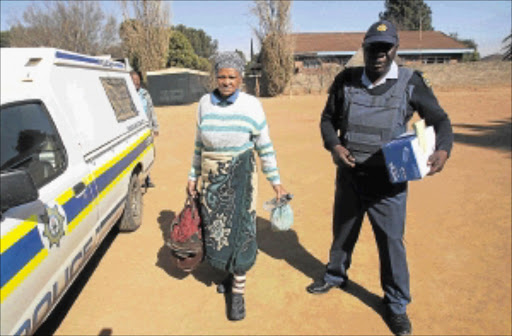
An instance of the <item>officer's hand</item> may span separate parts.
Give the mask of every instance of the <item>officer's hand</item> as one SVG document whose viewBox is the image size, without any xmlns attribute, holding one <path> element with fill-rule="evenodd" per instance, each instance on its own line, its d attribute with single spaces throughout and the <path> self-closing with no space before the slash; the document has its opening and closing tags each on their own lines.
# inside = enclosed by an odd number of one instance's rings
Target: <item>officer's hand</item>
<svg viewBox="0 0 512 336">
<path fill-rule="evenodd" d="M 189 180 L 187 185 L 187 189 L 186 190 L 188 195 L 194 197 L 194 198 L 198 196 L 198 193 L 196 187 L 196 181 Z"/>
<path fill-rule="evenodd" d="M 344 147 L 340 145 L 336 145 L 332 150 L 331 153 L 333 160 L 334 163 L 339 166 L 355 167 L 355 159 L 352 155 L 349 150 Z"/>
<path fill-rule="evenodd" d="M 443 168 L 447 160 L 448 156 L 448 155 L 447 151 L 443 150 L 437 150 L 430 156 L 426 164 L 430 166 L 430 170 L 428 174 L 429 175 L 433 175 L 436 173 L 440 172 Z"/>
</svg>

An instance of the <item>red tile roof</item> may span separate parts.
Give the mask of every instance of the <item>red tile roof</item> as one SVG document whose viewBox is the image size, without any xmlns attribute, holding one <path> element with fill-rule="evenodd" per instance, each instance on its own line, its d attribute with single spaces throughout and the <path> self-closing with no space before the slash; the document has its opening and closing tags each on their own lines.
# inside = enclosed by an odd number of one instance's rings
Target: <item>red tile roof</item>
<svg viewBox="0 0 512 336">
<path fill-rule="evenodd" d="M 350 52 L 357 51 L 361 46 L 365 33 L 363 32 L 333 32 L 329 33 L 295 33 L 291 34 L 294 41 L 295 49 L 295 53 L 301 54 L 305 53 L 328 52 Z M 399 31 L 400 47 L 401 50 L 420 49 L 467 49 L 467 47 L 461 43 L 439 31 L 421 31 L 421 41 L 419 31 Z"/>
</svg>

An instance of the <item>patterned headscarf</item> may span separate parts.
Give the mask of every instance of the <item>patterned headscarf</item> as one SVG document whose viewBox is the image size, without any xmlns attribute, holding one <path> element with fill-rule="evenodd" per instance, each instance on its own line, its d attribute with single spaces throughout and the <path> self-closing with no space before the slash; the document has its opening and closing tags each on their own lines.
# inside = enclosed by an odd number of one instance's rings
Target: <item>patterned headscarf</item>
<svg viewBox="0 0 512 336">
<path fill-rule="evenodd" d="M 245 66 L 244 62 L 240 56 L 237 52 L 220 52 L 215 57 L 215 74 L 217 74 L 220 69 L 225 68 L 233 68 L 237 70 L 242 77 L 243 75 Z"/>
</svg>

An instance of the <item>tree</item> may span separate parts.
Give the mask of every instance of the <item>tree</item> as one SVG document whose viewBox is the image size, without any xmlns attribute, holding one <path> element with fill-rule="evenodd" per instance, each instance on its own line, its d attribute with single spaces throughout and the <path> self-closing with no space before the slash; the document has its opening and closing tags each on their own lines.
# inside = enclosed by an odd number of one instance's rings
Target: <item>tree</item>
<svg viewBox="0 0 512 336">
<path fill-rule="evenodd" d="M 290 81 L 293 71 L 293 53 L 292 42 L 290 38 L 290 15 L 291 1 L 267 0 L 261 1 L 255 0 L 252 10 L 259 20 L 259 28 L 255 32 L 261 44 L 261 49 L 260 53 L 262 68 L 262 94 L 269 96 L 275 96 L 282 93 Z"/>
<path fill-rule="evenodd" d="M 124 51 L 134 63 L 131 63 L 133 67 L 141 72 L 145 82 L 147 70 L 148 71 L 164 68 L 167 62 L 170 32 L 169 15 L 169 5 L 159 0 L 134 0 L 130 1 L 126 0 L 122 0 L 121 4 L 123 12 L 124 21 L 120 30 Z"/>
<path fill-rule="evenodd" d="M 511 61 L 512 59 L 512 34 L 511 34 L 504 38 L 502 42 L 505 43 L 509 43 L 503 47 L 504 54 L 503 56 L 503 60 L 506 60 Z"/>
<path fill-rule="evenodd" d="M 468 48 L 474 49 L 474 52 L 470 54 L 464 54 L 462 60 L 463 62 L 467 62 L 476 61 L 480 60 L 480 55 L 478 51 L 478 46 L 474 40 L 472 39 L 463 39 L 459 38 L 458 33 L 450 33 L 449 36 L 457 41 L 461 43 Z"/>
<path fill-rule="evenodd" d="M 184 34 L 179 31 L 174 30 L 171 34 L 169 41 L 169 50 L 167 62 L 166 67 L 175 67 L 195 69 L 205 71 L 210 71 L 210 62 L 206 58 L 200 57 L 195 53 L 190 42 Z"/>
<path fill-rule="evenodd" d="M 0 47 L 9 47 L 10 45 L 10 35 L 9 31 L 1 31 L 0 34 Z"/>
<path fill-rule="evenodd" d="M 218 41 L 214 40 L 201 29 L 190 28 L 181 24 L 174 27 L 173 26 L 173 30 L 181 32 L 189 41 L 196 55 L 208 59 L 217 52 L 218 46 Z"/>
<path fill-rule="evenodd" d="M 422 0 L 385 0 L 385 11 L 379 14 L 380 19 L 385 19 L 395 24 L 399 30 L 421 30 L 426 31 L 435 30 L 432 26 L 432 13 L 430 7 Z"/>
<path fill-rule="evenodd" d="M 23 20 L 16 19 L 10 30 L 10 46 L 15 47 L 37 47 L 41 46 L 52 47 L 88 54 L 96 55 L 103 53 L 113 46 L 117 40 L 117 24 L 114 17 L 103 12 L 98 2 L 90 1 L 54 1 L 42 2 L 43 6 L 33 3 L 27 7 L 22 16 Z"/>
</svg>

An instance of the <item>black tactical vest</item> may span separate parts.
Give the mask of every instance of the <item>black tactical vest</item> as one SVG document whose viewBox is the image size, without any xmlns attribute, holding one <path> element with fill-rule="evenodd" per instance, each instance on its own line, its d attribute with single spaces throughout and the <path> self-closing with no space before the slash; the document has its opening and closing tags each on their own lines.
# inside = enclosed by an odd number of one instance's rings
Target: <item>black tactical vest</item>
<svg viewBox="0 0 512 336">
<path fill-rule="evenodd" d="M 412 88 L 407 85 L 413 73 L 412 69 L 404 68 L 399 68 L 397 81 L 388 91 L 381 95 L 371 95 L 361 83 L 360 77 L 344 88 L 344 101 L 342 117 L 343 133 L 343 142 L 346 148 L 349 149 L 358 164 L 365 163 L 370 157 L 378 152 L 384 144 L 406 131 L 407 113 L 408 102 Z M 363 74 L 359 70 L 355 73 Z"/>
</svg>

